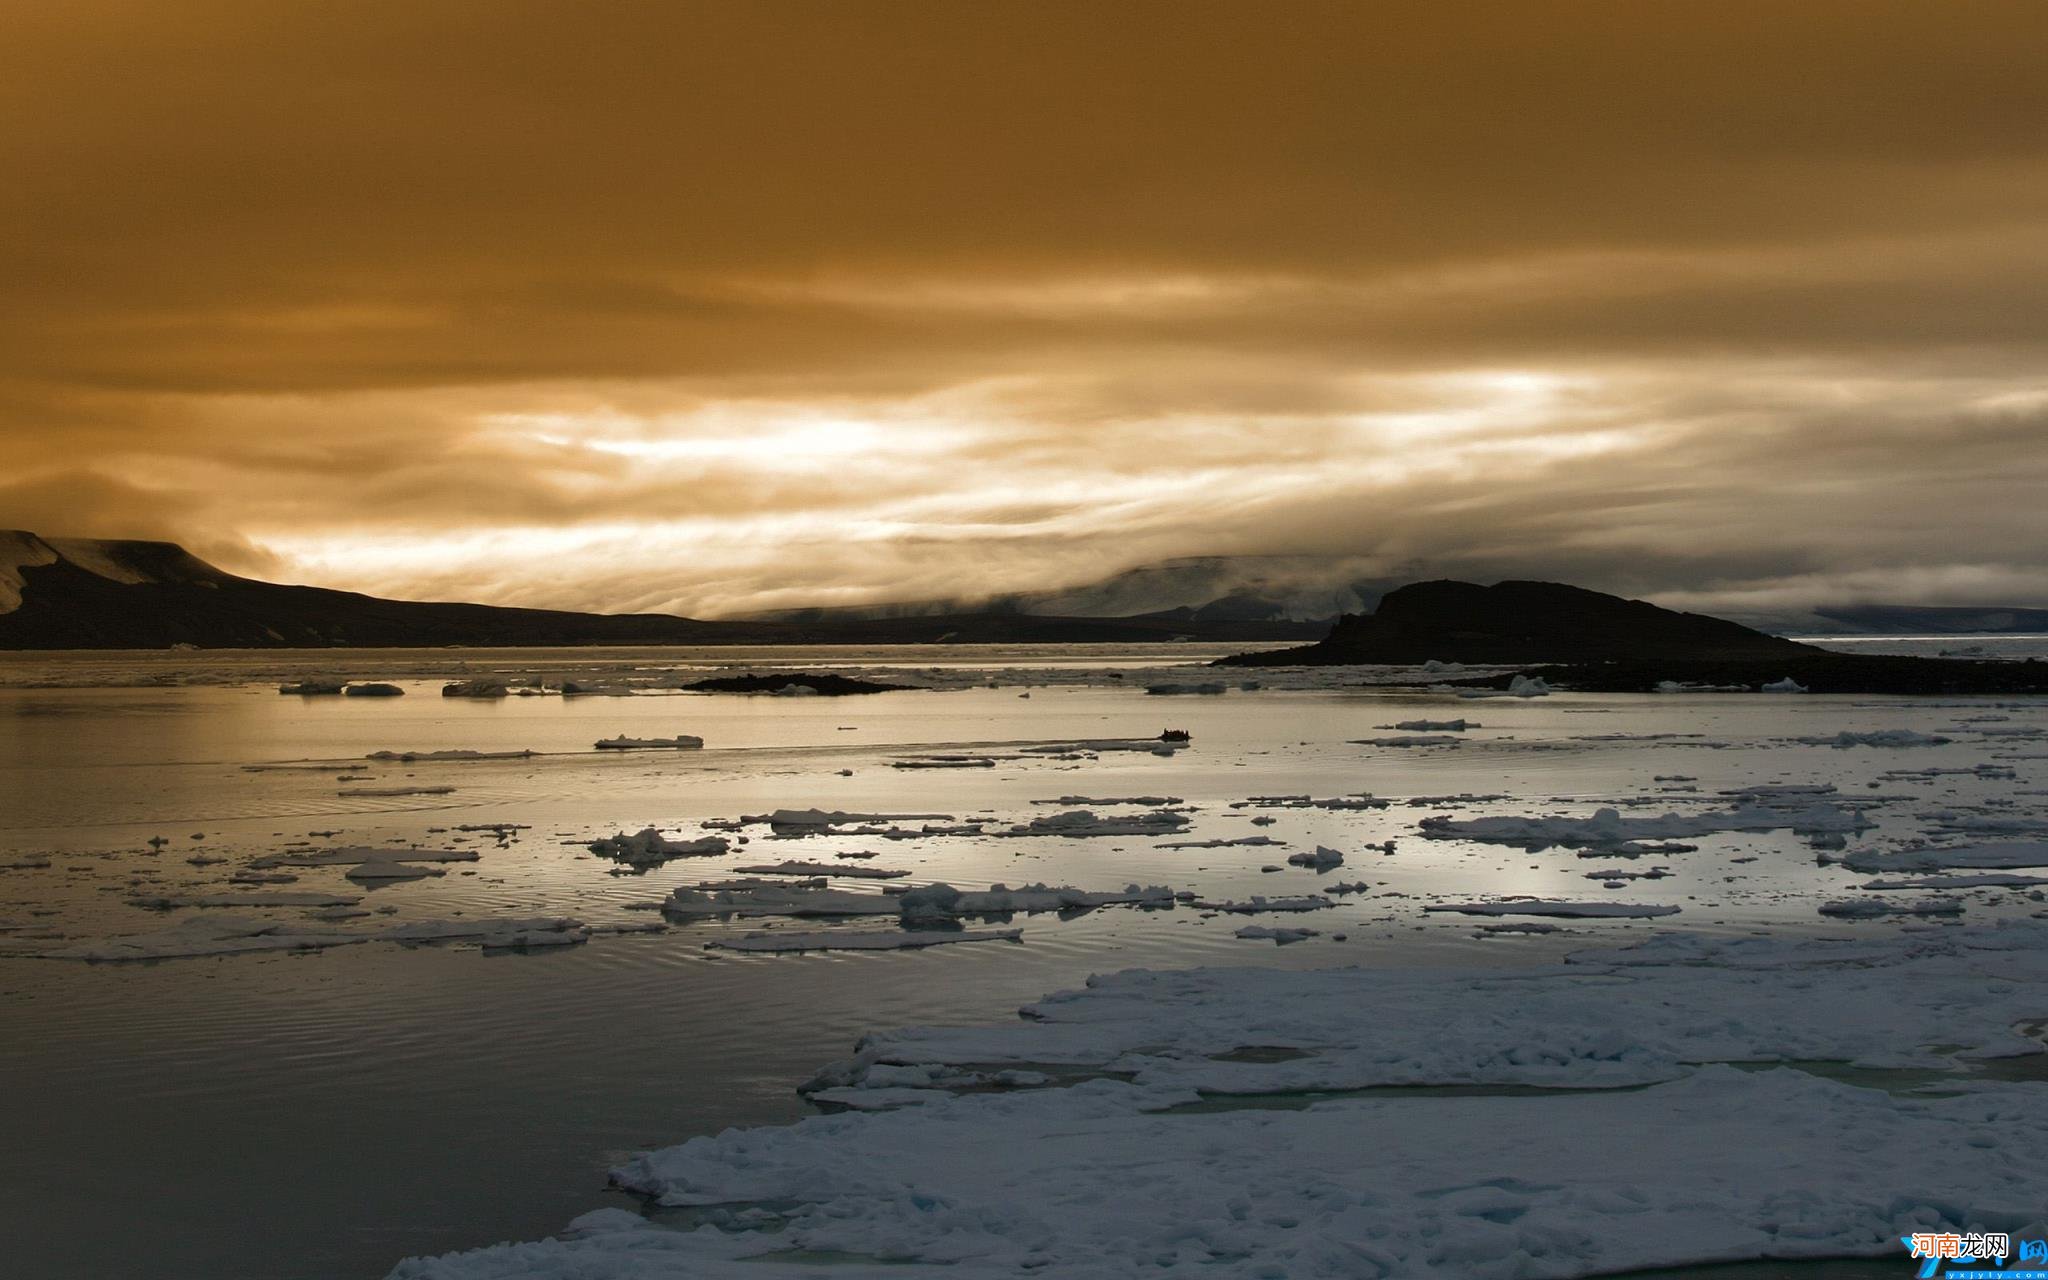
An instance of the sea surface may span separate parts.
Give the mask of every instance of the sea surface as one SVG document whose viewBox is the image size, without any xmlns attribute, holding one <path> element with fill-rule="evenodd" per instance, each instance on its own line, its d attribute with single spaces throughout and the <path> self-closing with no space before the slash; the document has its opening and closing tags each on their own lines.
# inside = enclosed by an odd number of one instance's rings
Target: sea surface
<svg viewBox="0 0 2048 1280">
<path fill-rule="evenodd" d="M 633 1203 L 606 1188 L 606 1169 L 629 1152 L 740 1124 L 787 1121 L 809 1112 L 793 1087 L 877 1026 L 1001 1020 L 1038 995 L 1127 966 L 1528 965 L 1665 927 L 1849 934 L 1899 925 L 1825 921 L 1815 909 L 1858 881 L 1790 831 L 1702 837 L 1698 851 L 1628 861 L 1418 837 L 1426 816 L 1689 812 L 1730 803 L 1715 791 L 1764 784 L 1834 785 L 1878 823 L 1855 847 L 1921 838 L 1931 812 L 2039 816 L 2048 776 L 2048 706 L 2041 701 L 1738 695 L 1557 695 L 1523 700 L 1357 684 L 1357 673 L 1229 674 L 1223 694 L 1147 695 L 1145 684 L 1212 681 L 1215 647 L 942 647 L 913 650 L 412 651 L 20 655 L 0 658 L 0 1084 L 6 1103 L 0 1222 L 17 1276 L 231 1280 L 381 1276 L 400 1257 L 546 1235 L 589 1208 Z M 773 920 L 705 921 L 536 952 L 379 942 L 333 949 L 113 964 L 47 959 L 40 952 L 163 927 L 204 908 L 150 909 L 132 899 L 234 891 L 227 876 L 265 853 L 335 844 L 477 848 L 443 876 L 363 891 L 330 866 L 262 889 L 360 892 L 372 916 L 333 929 L 433 919 L 568 915 L 595 927 L 650 927 L 667 892 L 750 864 L 871 850 L 914 883 L 1173 887 L 1216 899 L 1307 894 L 1340 879 L 1374 886 L 1308 918 L 1123 909 L 1014 918 L 1023 940 L 877 954 L 731 955 L 704 944 L 763 929 L 875 928 Z M 1192 820 L 1181 837 L 772 837 L 758 824 L 732 853 L 631 874 L 586 849 L 592 839 L 653 825 L 676 837 L 782 806 L 950 816 L 991 830 L 1126 797 L 1163 797 Z M 841 699 L 695 694 L 649 687 L 732 663 L 886 671 L 930 688 Z M 1508 894 L 1679 906 L 1666 920 L 1562 920 L 1557 934 L 1501 935 L 1423 905 Z M 633 679 L 631 697 L 443 699 L 441 682 L 492 670 Z M 400 683 L 398 699 L 281 697 L 278 681 L 325 672 Z M 2042 637 L 1894 638 L 1883 651 L 2048 655 Z M 1474 721 L 1453 746 L 1362 746 L 1401 720 Z M 1845 749 L 1797 739 L 1898 728 L 1952 738 L 1939 746 Z M 1170 727 L 1192 735 L 1188 750 L 1027 753 L 1026 747 L 1154 737 Z M 1384 809 L 1238 808 L 1253 796 L 1366 794 L 1390 801 Z M 1969 924 L 2041 909 L 2023 892 L 1966 892 Z M 701 735 L 702 751 L 595 752 L 597 739 Z M 1312 924 L 1322 935 L 1285 948 L 1233 936 L 1244 923 Z M 535 752 L 479 761 L 370 761 L 370 752 Z M 1346 852 L 1346 865 L 1322 876 L 1284 861 L 1319 844 Z M 989 768 L 897 768 L 932 752 L 993 760 Z M 1668 871 L 1606 889 L 1587 870 Z M 1162 847 L 1259 834 L 1273 846 Z M 455 827 L 518 823 L 504 838 Z M 305 908 L 241 909 L 301 921 Z"/>
</svg>

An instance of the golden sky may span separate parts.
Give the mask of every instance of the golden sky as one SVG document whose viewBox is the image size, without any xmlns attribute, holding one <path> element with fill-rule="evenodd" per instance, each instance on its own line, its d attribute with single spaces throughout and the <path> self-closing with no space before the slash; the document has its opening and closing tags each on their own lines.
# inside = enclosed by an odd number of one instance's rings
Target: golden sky
<svg viewBox="0 0 2048 1280">
<path fill-rule="evenodd" d="M 233 569 L 399 595 L 705 614 L 1055 587 L 1182 555 L 1330 556 L 1368 573 L 1554 577 L 1695 606 L 1863 599 L 2048 604 L 2048 6 L 1971 0 L 1424 4 L 1090 1 L 536 3 L 13 2 L 0 12 L 0 523 L 54 535 L 174 537 Z"/>
</svg>

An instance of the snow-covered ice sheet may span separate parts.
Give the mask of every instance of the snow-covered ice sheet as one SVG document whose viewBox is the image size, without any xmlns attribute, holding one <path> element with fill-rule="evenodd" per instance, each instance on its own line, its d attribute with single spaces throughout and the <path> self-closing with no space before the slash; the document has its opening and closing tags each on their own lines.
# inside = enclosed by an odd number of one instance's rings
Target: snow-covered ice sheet
<svg viewBox="0 0 2048 1280">
<path fill-rule="evenodd" d="M 1957 1068 L 1957 1056 L 2041 1052 L 2019 1027 L 2048 1013 L 2048 926 L 2026 921 L 1989 930 L 1899 934 L 1852 943 L 1675 935 L 1537 970 L 1125 971 L 1027 1007 L 1031 1020 L 1001 1027 L 911 1029 L 872 1037 L 810 1086 L 848 1110 L 780 1127 L 731 1130 L 637 1157 L 614 1171 L 615 1181 L 664 1205 L 709 1211 L 703 1226 L 671 1230 L 611 1209 L 579 1219 L 561 1238 L 401 1263 L 393 1280 L 553 1280 L 900 1275 L 938 1265 L 951 1277 L 1071 1276 L 1115 1280 L 1179 1270 L 1207 1277 L 1576 1277 L 1631 1269 L 1760 1258 L 1900 1255 L 1899 1235 L 1929 1228 L 2044 1233 L 2048 1085 L 1958 1076 L 1940 1093 L 1859 1088 L 1803 1069 L 1728 1066 L 1825 1060 L 1871 1067 Z M 1529 1096 L 1358 1095 L 1299 1099 L 1293 1108 L 1216 1106 L 1231 1095 L 1292 1095 L 1394 1084 L 1547 1084 L 1563 1091 Z"/>
</svg>

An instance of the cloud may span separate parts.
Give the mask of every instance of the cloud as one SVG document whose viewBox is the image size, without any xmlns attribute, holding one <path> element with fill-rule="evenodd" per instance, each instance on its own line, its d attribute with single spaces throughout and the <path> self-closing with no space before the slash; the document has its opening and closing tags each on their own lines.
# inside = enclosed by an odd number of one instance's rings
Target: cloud
<svg viewBox="0 0 2048 1280">
<path fill-rule="evenodd" d="M 10 461 L 0 520 L 58 534 L 175 536 L 239 569 L 419 597 L 702 612 L 1046 589 L 1185 554 L 1320 555 L 1407 572 L 1544 575 L 1701 602 L 1780 591 L 2048 602 L 2030 486 L 2039 486 L 2048 282 L 2048 13 L 1998 3 L 1528 3 L 1508 11 L 1338 3 L 738 4 L 359 3 L 342 10 L 211 0 L 177 6 L 85 0 L 19 15 L 0 60 L 0 440 Z"/>
</svg>

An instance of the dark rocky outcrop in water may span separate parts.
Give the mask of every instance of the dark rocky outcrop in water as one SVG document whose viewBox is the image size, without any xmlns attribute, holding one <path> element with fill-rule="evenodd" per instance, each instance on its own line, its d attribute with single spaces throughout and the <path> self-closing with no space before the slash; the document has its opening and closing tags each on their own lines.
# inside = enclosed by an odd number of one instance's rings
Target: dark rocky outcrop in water
<svg viewBox="0 0 2048 1280">
<path fill-rule="evenodd" d="M 1447 579 L 1407 585 L 1385 595 L 1375 613 L 1341 617 L 1325 640 L 1303 648 L 1242 655 L 1224 660 L 1229 665 L 1419 664 L 1431 660 L 1471 664 L 1568 663 L 1639 659 L 1734 660 L 1781 659 L 1817 653 L 1813 648 L 1712 617 L 1681 612 L 1563 584 L 1508 580 L 1489 587 Z"/>
<path fill-rule="evenodd" d="M 0 530 L 0 650 L 94 649 L 516 646 L 967 643 L 1139 643 L 1186 639 L 1254 643 L 1310 638 L 1316 629 L 1286 622 L 1211 622 L 1166 618 L 1073 618 L 987 613 L 816 622 L 708 621 L 661 614 L 611 615 L 453 603 L 401 601 L 336 590 L 261 582 L 225 573 L 170 543 L 43 538 L 23 531 Z"/>
<path fill-rule="evenodd" d="M 1513 672 L 1454 683 L 1505 689 L 1516 675 L 1538 676 L 1553 686 L 1587 691 L 1648 692 L 1666 683 L 1754 690 L 1788 678 L 1813 693 L 1980 694 L 2006 695 L 2048 693 L 2048 662 L 2004 662 L 1839 653 L 1769 635 L 1721 619 L 1685 613 L 1561 584 L 1509 580 L 1490 587 L 1451 580 L 1408 585 L 1386 595 L 1376 614 L 1341 618 L 1327 639 L 1313 646 L 1235 656 L 1221 664 L 1243 666 L 1454 663 L 1512 667 Z"/>
</svg>

